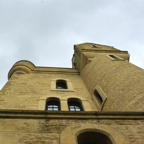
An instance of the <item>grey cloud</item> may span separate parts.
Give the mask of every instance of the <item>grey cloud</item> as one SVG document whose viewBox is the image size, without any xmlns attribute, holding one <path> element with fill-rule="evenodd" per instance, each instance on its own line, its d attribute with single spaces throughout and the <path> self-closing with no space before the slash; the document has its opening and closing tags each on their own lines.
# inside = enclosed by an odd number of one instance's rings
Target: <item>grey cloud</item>
<svg viewBox="0 0 144 144">
<path fill-rule="evenodd" d="M 129 1 L 121 0 L 68 0 L 25 0 L 0 0 L 0 59 L 1 63 L 0 68 L 1 81 L 0 86 L 2 87 L 6 81 L 8 71 L 15 62 L 24 59 L 28 60 L 32 62 L 37 66 L 62 67 L 71 67 L 71 59 L 73 52 L 73 45 L 84 42 L 92 42 L 101 44 L 110 45 L 122 50 L 127 50 L 131 55 L 131 62 L 132 62 L 141 67 L 144 67 L 143 60 L 144 45 L 143 41 L 144 33 L 143 25 L 144 21 L 144 11 L 143 7 L 144 5 L 144 1 L 138 0 L 140 1 L 133 0 Z"/>
</svg>

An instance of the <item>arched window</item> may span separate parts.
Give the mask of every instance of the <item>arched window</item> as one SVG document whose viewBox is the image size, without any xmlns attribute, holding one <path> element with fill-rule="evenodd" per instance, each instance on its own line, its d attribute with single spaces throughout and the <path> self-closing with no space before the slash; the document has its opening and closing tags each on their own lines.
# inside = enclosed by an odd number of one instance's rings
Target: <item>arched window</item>
<svg viewBox="0 0 144 144">
<path fill-rule="evenodd" d="M 51 99 L 50 100 L 46 102 L 46 110 L 51 111 L 60 111 L 60 104 L 59 99 L 55 98 Z"/>
<path fill-rule="evenodd" d="M 83 111 L 83 109 L 81 103 L 74 99 L 69 99 L 68 101 L 68 105 L 69 111 Z"/>
<path fill-rule="evenodd" d="M 57 80 L 56 83 L 56 89 L 67 89 L 67 84 L 65 80 Z"/>
<path fill-rule="evenodd" d="M 112 143 L 109 137 L 101 133 L 97 132 L 83 132 L 85 133 L 81 133 L 80 136 L 79 134 L 77 138 L 78 144 L 112 144 Z"/>
<path fill-rule="evenodd" d="M 51 90 L 54 91 L 74 91 L 71 80 L 62 78 L 58 78 L 56 79 L 52 79 L 51 82 Z"/>
</svg>

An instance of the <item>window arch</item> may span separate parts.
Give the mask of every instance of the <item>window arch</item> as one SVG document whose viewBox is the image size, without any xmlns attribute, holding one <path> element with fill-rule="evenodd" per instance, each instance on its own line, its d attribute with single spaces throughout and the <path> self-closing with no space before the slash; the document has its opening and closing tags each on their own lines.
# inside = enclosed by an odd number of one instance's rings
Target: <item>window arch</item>
<svg viewBox="0 0 144 144">
<path fill-rule="evenodd" d="M 63 78 L 55 78 L 57 79 L 52 79 L 51 82 L 51 90 L 54 91 L 70 91 L 70 92 L 74 91 L 71 80 L 70 80 Z"/>
<path fill-rule="evenodd" d="M 57 80 L 56 83 L 56 89 L 67 89 L 67 82 L 64 80 Z"/>
<path fill-rule="evenodd" d="M 57 98 L 51 98 L 47 100 L 45 110 L 52 111 L 60 111 L 60 100 Z"/>
<path fill-rule="evenodd" d="M 80 100 L 79 99 L 75 99 L 71 98 L 72 99 L 68 99 L 68 105 L 69 111 L 83 111 L 82 105 Z"/>
<path fill-rule="evenodd" d="M 95 143 L 102 144 L 112 144 L 112 143 L 109 137 L 101 133 L 92 131 L 87 131 L 89 132 L 84 132 L 78 135 L 77 139 L 78 143 L 79 144 L 97 144 Z"/>
</svg>

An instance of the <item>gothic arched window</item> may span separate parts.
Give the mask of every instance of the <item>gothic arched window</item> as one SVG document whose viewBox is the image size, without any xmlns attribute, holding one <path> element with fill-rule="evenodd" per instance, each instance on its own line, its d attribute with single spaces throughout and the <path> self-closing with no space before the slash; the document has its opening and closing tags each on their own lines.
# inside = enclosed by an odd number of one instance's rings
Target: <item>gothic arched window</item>
<svg viewBox="0 0 144 144">
<path fill-rule="evenodd" d="M 67 89 L 67 84 L 65 80 L 57 80 L 56 83 L 56 89 Z"/>
<path fill-rule="evenodd" d="M 112 143 L 109 137 L 101 133 L 97 132 L 83 132 L 85 133 L 81 133 L 80 136 L 79 134 L 77 138 L 78 144 L 112 144 Z"/>
<path fill-rule="evenodd" d="M 59 111 L 60 109 L 60 103 L 57 101 L 55 101 L 51 100 L 53 101 L 48 101 L 46 104 L 46 110 L 51 111 Z"/>
<path fill-rule="evenodd" d="M 69 111 L 83 111 L 82 107 L 80 103 L 76 101 L 69 101 L 68 103 Z"/>
</svg>

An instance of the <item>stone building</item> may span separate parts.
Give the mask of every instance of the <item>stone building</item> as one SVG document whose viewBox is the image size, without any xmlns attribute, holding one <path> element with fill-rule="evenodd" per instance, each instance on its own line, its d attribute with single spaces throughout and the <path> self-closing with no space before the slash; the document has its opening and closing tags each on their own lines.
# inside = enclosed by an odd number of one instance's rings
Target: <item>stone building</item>
<svg viewBox="0 0 144 144">
<path fill-rule="evenodd" d="M 8 81 L 0 92 L 0 144 L 144 144 L 144 70 L 130 63 L 129 62 L 129 56 L 128 52 L 119 50 L 113 47 L 90 43 L 85 43 L 73 46 L 75 51 L 72 60 L 73 68 L 64 68 L 38 67 L 28 61 L 23 60 L 15 63 L 10 70 L 8 74 Z"/>
</svg>

